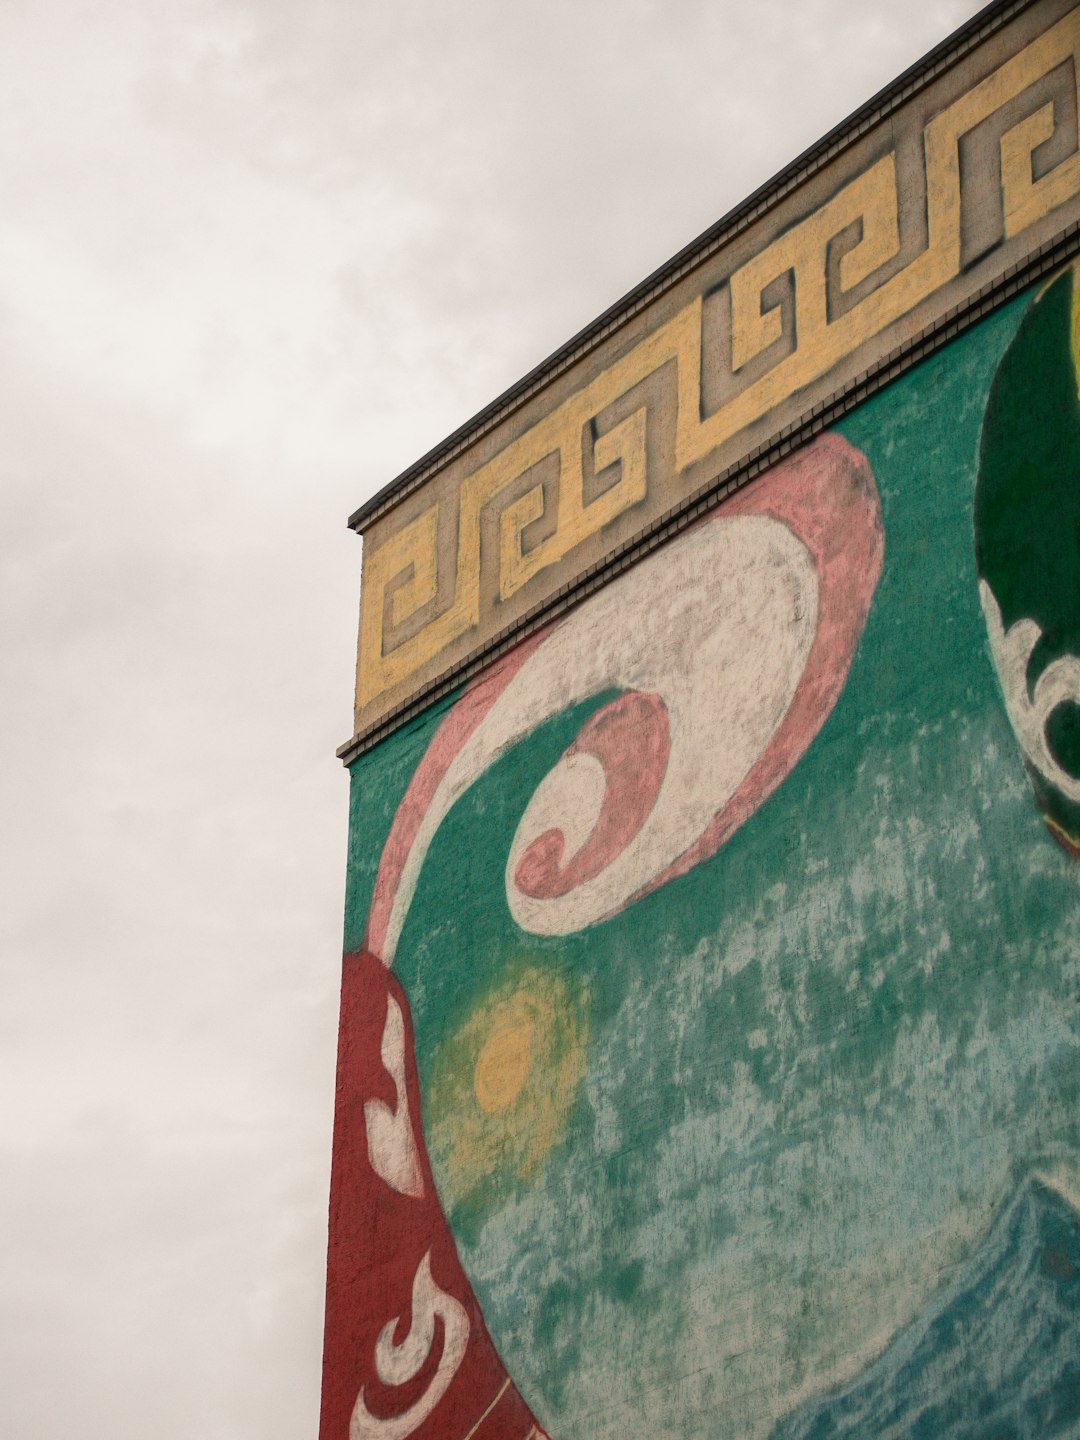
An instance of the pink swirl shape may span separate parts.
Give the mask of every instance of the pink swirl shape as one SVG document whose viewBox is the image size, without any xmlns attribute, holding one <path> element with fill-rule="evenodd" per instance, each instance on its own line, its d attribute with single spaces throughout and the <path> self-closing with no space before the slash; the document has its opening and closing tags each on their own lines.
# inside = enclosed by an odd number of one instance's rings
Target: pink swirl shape
<svg viewBox="0 0 1080 1440">
<path fill-rule="evenodd" d="M 517 924 L 538 934 L 568 934 L 609 917 L 712 855 L 783 781 L 821 728 L 843 689 L 881 570 L 884 544 L 878 496 L 867 460 L 839 435 L 827 434 L 805 447 L 495 665 L 453 706 L 421 760 L 394 821 L 376 881 L 367 934 L 368 947 L 390 965 L 427 848 L 450 808 L 505 751 L 552 716 L 608 689 L 625 693 L 592 717 L 533 794 L 512 841 L 506 872 L 506 897 Z"/>
<path fill-rule="evenodd" d="M 550 828 L 530 843 L 515 868 L 514 881 L 519 891 L 533 898 L 552 898 L 563 895 L 600 873 L 639 831 L 653 807 L 663 778 L 670 750 L 668 715 L 659 695 L 632 692 L 611 702 L 589 718 L 566 753 L 568 757 L 589 755 L 599 762 L 604 775 L 604 792 L 600 812 L 589 838 L 564 866 L 562 860 L 566 844 L 562 829 Z"/>
<path fill-rule="evenodd" d="M 487 715 L 507 684 L 548 632 L 540 630 L 499 660 L 468 688 L 439 727 L 415 772 L 395 816 L 381 855 L 363 945 L 371 953 L 385 957 L 386 964 L 391 963 L 394 944 L 387 945 L 388 928 L 395 905 L 411 898 L 417 866 L 428 846 L 417 844 L 425 818 L 432 812 L 440 786 L 453 760 Z"/>
</svg>

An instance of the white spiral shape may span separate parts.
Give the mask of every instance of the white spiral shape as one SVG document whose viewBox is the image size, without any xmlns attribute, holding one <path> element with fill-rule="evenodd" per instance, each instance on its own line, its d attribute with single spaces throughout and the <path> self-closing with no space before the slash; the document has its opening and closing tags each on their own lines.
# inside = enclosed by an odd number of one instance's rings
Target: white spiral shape
<svg viewBox="0 0 1080 1440">
<path fill-rule="evenodd" d="M 431 1255 L 429 1250 L 420 1262 L 413 1282 L 411 1306 L 411 1327 L 403 1341 L 397 1346 L 392 1339 L 399 1318 L 391 1319 L 381 1330 L 375 1348 L 375 1366 L 378 1377 L 385 1385 L 402 1386 L 417 1376 L 430 1355 L 434 1342 L 436 1317 L 443 1321 L 443 1340 L 442 1351 L 436 1370 L 423 1394 L 405 1411 L 395 1416 L 377 1417 L 366 1406 L 363 1388 L 359 1392 L 350 1421 L 349 1440 L 405 1440 L 435 1409 L 458 1369 L 465 1354 L 470 1328 L 468 1316 L 462 1305 L 438 1286 L 431 1273 Z"/>
<path fill-rule="evenodd" d="M 987 581 L 980 580 L 980 598 L 989 636 L 992 655 L 1002 688 L 1009 719 L 1022 751 L 1033 767 L 1070 800 L 1080 803 L 1080 779 L 1069 774 L 1052 755 L 1046 735 L 1046 726 L 1053 711 L 1064 702 L 1080 705 L 1080 657 L 1068 654 L 1058 657 L 1042 670 L 1029 697 L 1027 670 L 1031 656 L 1043 633 L 1035 620 L 1025 618 L 1017 621 L 1005 632 L 999 607 Z"/>
<path fill-rule="evenodd" d="M 544 830 L 560 828 L 572 851 L 589 834 L 602 800 L 603 772 L 596 763 L 564 758 L 541 784 L 525 812 L 512 843 L 507 871 L 507 896 L 515 921 L 537 934 L 568 934 L 613 914 L 693 843 L 744 777 L 789 706 L 815 635 L 818 606 L 815 566 L 808 549 L 787 526 L 767 515 L 745 515 L 697 526 L 619 578 L 561 622 L 521 667 L 449 766 L 425 814 L 398 887 L 382 955 L 390 964 L 426 849 L 452 805 L 501 754 L 544 721 L 588 697 L 613 689 L 658 694 L 670 717 L 670 756 L 654 807 L 634 839 L 594 878 L 565 895 L 543 900 L 524 895 L 513 880 L 526 847 Z"/>
</svg>

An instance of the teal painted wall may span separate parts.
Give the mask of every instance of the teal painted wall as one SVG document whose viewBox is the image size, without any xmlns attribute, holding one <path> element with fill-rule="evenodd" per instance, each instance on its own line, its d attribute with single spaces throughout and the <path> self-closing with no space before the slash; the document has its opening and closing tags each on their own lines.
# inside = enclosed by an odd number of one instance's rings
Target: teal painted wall
<svg viewBox="0 0 1080 1440">
<path fill-rule="evenodd" d="M 549 714 L 484 765 L 435 829 L 397 940 L 392 969 L 411 1005 L 425 1142 L 458 1252 L 504 1364 L 541 1426 L 560 1437 L 1080 1436 L 1080 869 L 1067 848 L 1079 810 L 1065 782 L 1080 772 L 1080 709 L 1066 698 L 1073 672 L 1058 668 L 1045 700 L 1051 762 L 1039 769 L 1030 715 L 1040 672 L 1080 649 L 1080 423 L 1072 339 L 1071 274 L 1040 298 L 1021 297 L 854 412 L 837 431 L 872 471 L 884 535 L 883 565 L 835 705 L 823 704 L 801 757 L 717 848 L 684 873 L 569 934 L 534 933 L 513 918 L 506 860 L 528 804 L 588 720 L 624 688 L 612 683 Z M 383 845 L 414 772 L 458 697 L 450 697 L 353 764 L 345 949 L 361 946 Z M 980 588 L 981 575 L 1007 627 L 1031 617 L 1045 634 L 998 678 Z M 710 744 L 729 747 L 732 731 L 718 725 Z M 604 628 L 582 632 L 602 650 Z"/>
</svg>

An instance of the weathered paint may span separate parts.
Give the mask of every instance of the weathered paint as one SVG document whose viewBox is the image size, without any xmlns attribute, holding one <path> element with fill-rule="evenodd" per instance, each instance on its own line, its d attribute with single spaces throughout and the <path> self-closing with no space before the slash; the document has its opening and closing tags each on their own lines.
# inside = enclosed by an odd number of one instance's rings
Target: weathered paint
<svg viewBox="0 0 1080 1440">
<path fill-rule="evenodd" d="M 354 763 L 322 1440 L 435 1440 L 616 1437 L 1077 1436 L 1080 1425 L 1080 871 L 1068 846 L 1076 837 L 1080 545 L 1075 518 L 1080 435 L 1072 272 L 994 314 L 786 462 Z"/>
</svg>

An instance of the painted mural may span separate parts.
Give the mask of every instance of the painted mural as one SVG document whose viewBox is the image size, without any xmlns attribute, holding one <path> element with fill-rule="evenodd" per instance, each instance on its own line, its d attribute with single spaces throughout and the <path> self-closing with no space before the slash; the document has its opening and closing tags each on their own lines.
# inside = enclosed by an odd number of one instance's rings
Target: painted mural
<svg viewBox="0 0 1080 1440">
<path fill-rule="evenodd" d="M 1071 271 L 996 313 L 498 663 L 354 763 L 322 1440 L 582 1440 L 634 1436 L 723 1439 L 1080 1437 L 1080 303 Z"/>
</svg>

